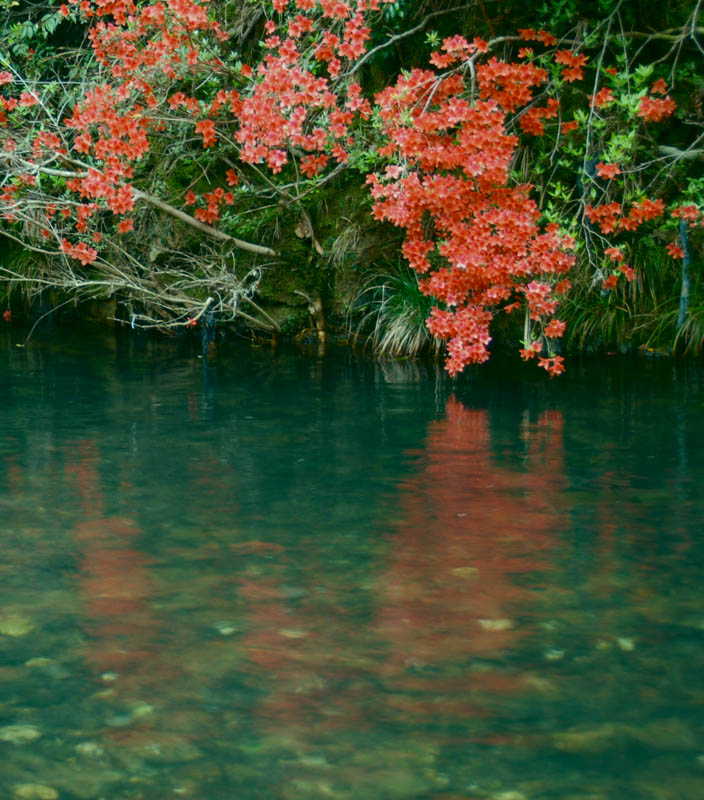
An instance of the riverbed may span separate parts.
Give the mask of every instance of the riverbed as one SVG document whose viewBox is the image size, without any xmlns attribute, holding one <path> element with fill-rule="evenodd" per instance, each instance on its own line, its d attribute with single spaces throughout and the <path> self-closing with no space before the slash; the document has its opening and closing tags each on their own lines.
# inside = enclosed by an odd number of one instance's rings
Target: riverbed
<svg viewBox="0 0 704 800">
<path fill-rule="evenodd" d="M 342 349 L 322 353 L 231 343 L 205 358 L 191 343 L 91 330 L 23 332 L 7 326 L 0 334 L 0 795 L 28 800 L 299 799 L 691 800 L 704 796 L 704 369 L 700 363 L 618 356 L 568 361 L 568 374 L 555 380 L 515 359 L 498 359 L 452 381 L 433 363 L 378 361 Z"/>
</svg>

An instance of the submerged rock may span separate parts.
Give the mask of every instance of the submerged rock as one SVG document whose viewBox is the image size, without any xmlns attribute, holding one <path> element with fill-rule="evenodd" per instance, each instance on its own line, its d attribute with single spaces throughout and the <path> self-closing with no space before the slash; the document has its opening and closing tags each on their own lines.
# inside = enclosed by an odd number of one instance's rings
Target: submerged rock
<svg viewBox="0 0 704 800">
<path fill-rule="evenodd" d="M 59 796 L 57 790 L 52 787 L 43 784 L 27 783 L 23 783 L 12 786 L 12 793 L 14 800 L 56 800 Z"/>
<path fill-rule="evenodd" d="M 512 629 L 514 626 L 513 620 L 505 618 L 494 618 L 490 619 L 478 619 L 477 621 L 481 628 L 487 631 L 504 631 Z"/>
<path fill-rule="evenodd" d="M 99 758 L 103 756 L 105 752 L 103 746 L 96 742 L 92 741 L 86 741 L 78 744 L 75 749 L 78 754 L 86 757 Z"/>
<path fill-rule="evenodd" d="M 466 579 L 473 579 L 479 577 L 479 572 L 478 568 L 470 566 L 460 566 L 462 567 L 457 567 L 450 570 L 452 574 L 458 577 Z"/>
<path fill-rule="evenodd" d="M 13 637 L 21 637 L 31 632 L 35 627 L 34 623 L 27 616 L 12 612 L 7 612 L 0 615 L 0 634 Z"/>
<path fill-rule="evenodd" d="M 111 755 L 127 766 L 147 762 L 167 764 L 196 761 L 202 757 L 201 751 L 185 737 L 175 734 L 168 734 L 155 731 L 146 731 L 134 730 L 132 734 L 119 737 L 114 746 L 109 748 Z"/>
<path fill-rule="evenodd" d="M 615 723 L 606 723 L 595 727 L 572 729 L 555 734 L 553 738 L 555 746 L 561 750 L 572 753 L 590 753 L 602 751 L 613 745 L 614 742 L 622 738 L 622 731 L 621 726 Z"/>
<path fill-rule="evenodd" d="M 45 657 L 34 657 L 25 662 L 25 666 L 32 668 L 38 668 L 42 669 L 56 663 L 53 659 Z"/>
<path fill-rule="evenodd" d="M 562 649 L 553 648 L 546 651 L 543 655 L 546 661 L 557 661 L 562 660 L 565 656 L 565 651 L 566 650 Z"/>
<path fill-rule="evenodd" d="M 25 724 L 16 724 L 7 726 L 0 728 L 0 741 L 5 741 L 17 745 L 25 744 L 39 738 L 41 735 L 40 731 L 34 726 Z"/>
<path fill-rule="evenodd" d="M 611 722 L 588 728 L 575 728 L 554 734 L 553 741 L 558 749 L 573 753 L 594 753 L 621 746 L 626 746 L 634 743 L 660 751 L 678 751 L 695 749 L 698 743 L 696 735 L 685 723 L 677 719 L 665 719 L 642 725 Z"/>
<path fill-rule="evenodd" d="M 225 636 L 229 636 L 237 632 L 237 626 L 232 625 L 225 621 L 220 621 L 215 623 L 213 627 L 215 628 L 220 635 Z"/>
<path fill-rule="evenodd" d="M 635 648 L 635 642 L 633 638 L 621 637 L 616 639 L 618 647 L 625 652 L 632 652 Z"/>
</svg>

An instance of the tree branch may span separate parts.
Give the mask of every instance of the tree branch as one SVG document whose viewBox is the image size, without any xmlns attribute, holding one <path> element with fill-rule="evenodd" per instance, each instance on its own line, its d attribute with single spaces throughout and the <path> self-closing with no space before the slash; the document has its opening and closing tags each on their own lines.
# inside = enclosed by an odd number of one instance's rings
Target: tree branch
<svg viewBox="0 0 704 800">
<path fill-rule="evenodd" d="M 359 68 L 378 52 L 405 38 L 406 38 L 422 30 L 432 18 L 443 15 L 454 14 L 460 11 L 473 7 L 475 3 L 469 3 L 458 7 L 432 12 L 424 17 L 424 19 L 415 27 L 391 37 L 386 41 L 370 50 L 363 56 L 357 60 L 354 66 L 343 75 L 344 78 L 355 74 Z"/>
<path fill-rule="evenodd" d="M 257 254 L 273 256 L 277 255 L 276 251 L 268 247 L 254 244 L 229 235 L 205 223 L 201 222 L 190 215 L 148 194 L 133 188 L 135 197 L 143 200 L 149 204 L 199 230 L 221 241 L 231 243 L 237 248 Z"/>
<path fill-rule="evenodd" d="M 135 198 L 143 200 L 147 203 L 218 240 L 230 243 L 240 249 L 257 254 L 273 256 L 277 255 L 276 251 L 268 247 L 251 243 L 232 236 L 196 219 L 192 216 L 149 194 L 132 187 Z M 40 172 L 58 177 L 75 178 L 87 177 L 88 172 L 58 169 L 34 165 L 35 170 Z"/>
</svg>

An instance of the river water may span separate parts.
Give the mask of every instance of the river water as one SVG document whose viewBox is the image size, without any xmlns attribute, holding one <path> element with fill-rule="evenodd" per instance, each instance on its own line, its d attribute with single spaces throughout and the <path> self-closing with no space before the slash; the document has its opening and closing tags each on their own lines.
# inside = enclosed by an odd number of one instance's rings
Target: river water
<svg viewBox="0 0 704 800">
<path fill-rule="evenodd" d="M 704 368 L 694 363 L 615 357 L 569 364 L 569 374 L 553 381 L 530 365 L 497 361 L 451 382 L 434 365 L 369 361 L 342 350 L 322 355 L 234 345 L 203 360 L 188 343 L 80 331 L 35 333 L 30 341 L 8 325 L 0 334 L 0 796 L 28 800 L 125 799 L 448 800 L 693 800 L 704 796 Z"/>
</svg>

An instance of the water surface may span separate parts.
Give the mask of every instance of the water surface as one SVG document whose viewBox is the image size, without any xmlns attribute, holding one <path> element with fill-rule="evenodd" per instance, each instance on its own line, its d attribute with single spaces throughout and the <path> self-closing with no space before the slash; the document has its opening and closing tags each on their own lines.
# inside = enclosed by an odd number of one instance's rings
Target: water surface
<svg viewBox="0 0 704 800">
<path fill-rule="evenodd" d="M 0 537 L 0 795 L 31 798 L 52 789 L 64 800 L 283 798 L 287 800 L 421 798 L 428 800 L 690 800 L 704 796 L 704 491 L 704 371 L 700 365 L 646 359 L 571 362 L 569 375 L 554 381 L 513 361 L 491 364 L 452 383 L 434 365 L 369 361 L 341 351 L 323 356 L 233 345 L 203 360 L 189 344 L 83 331 L 36 334 L 26 345 L 19 330 L 0 333 Z"/>
</svg>

